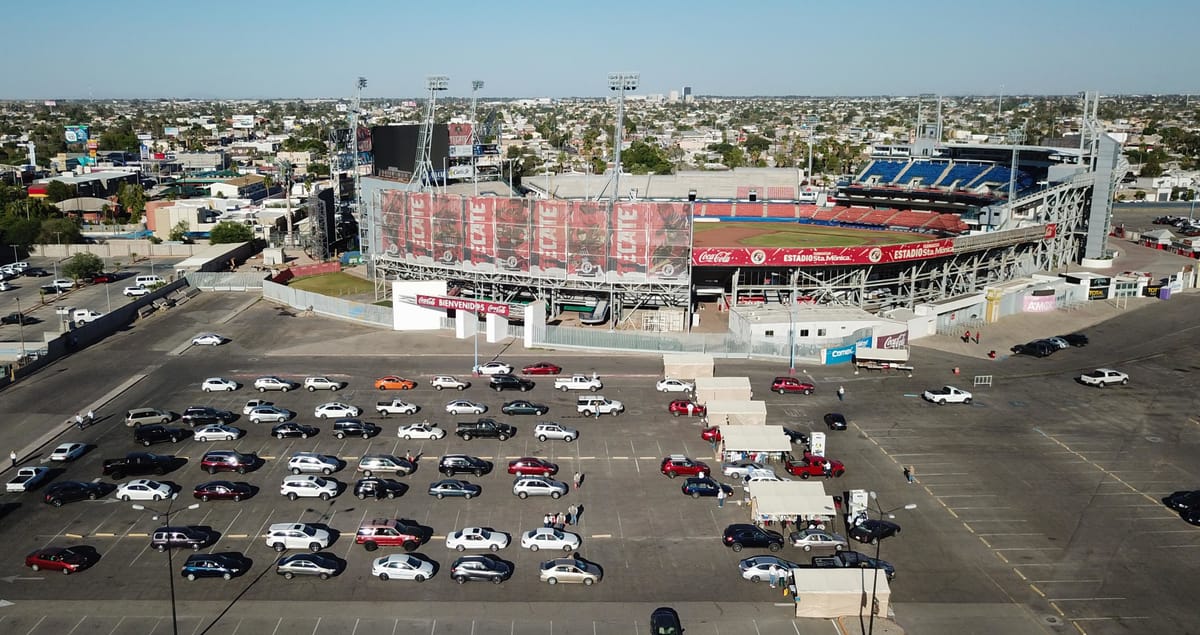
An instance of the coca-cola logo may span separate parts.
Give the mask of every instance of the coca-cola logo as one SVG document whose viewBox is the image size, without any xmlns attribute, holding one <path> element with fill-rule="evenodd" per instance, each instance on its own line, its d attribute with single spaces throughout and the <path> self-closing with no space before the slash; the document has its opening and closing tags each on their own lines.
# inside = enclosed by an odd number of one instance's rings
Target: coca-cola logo
<svg viewBox="0 0 1200 635">
<path fill-rule="evenodd" d="M 733 264 L 733 252 L 728 250 L 710 250 L 701 252 L 697 258 L 697 262 L 701 264 Z"/>
<path fill-rule="evenodd" d="M 906 348 L 907 344 L 907 332 L 903 332 L 877 338 L 877 347 L 882 349 L 893 350 L 900 350 Z"/>
</svg>

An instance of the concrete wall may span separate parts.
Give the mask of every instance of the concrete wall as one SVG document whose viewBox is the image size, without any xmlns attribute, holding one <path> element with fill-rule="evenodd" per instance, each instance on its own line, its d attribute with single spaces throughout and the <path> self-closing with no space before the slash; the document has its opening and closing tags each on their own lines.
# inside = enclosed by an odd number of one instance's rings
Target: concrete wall
<svg viewBox="0 0 1200 635">
<path fill-rule="evenodd" d="M 140 257 L 190 257 L 200 250 L 207 248 L 208 244 L 153 244 L 149 240 L 135 239 L 133 240 L 111 240 L 102 244 L 37 245 L 32 247 L 32 255 L 60 259 L 67 258 L 77 253 L 91 253 L 103 258 L 129 258 L 131 253 L 135 253 Z"/>
</svg>

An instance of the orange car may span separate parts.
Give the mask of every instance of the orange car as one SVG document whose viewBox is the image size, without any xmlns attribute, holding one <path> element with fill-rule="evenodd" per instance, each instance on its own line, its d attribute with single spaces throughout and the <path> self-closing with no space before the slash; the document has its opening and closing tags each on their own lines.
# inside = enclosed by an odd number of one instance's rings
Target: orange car
<svg viewBox="0 0 1200 635">
<path fill-rule="evenodd" d="M 376 380 L 374 384 L 378 390 L 407 390 L 415 388 L 416 384 L 414 381 L 393 375 L 389 375 Z"/>
</svg>

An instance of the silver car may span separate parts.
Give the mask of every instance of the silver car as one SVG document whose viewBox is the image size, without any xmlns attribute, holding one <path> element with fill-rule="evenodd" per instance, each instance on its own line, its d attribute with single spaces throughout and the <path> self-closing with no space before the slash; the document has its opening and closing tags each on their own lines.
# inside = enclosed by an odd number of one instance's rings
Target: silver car
<svg viewBox="0 0 1200 635">
<path fill-rule="evenodd" d="M 772 469 L 763 464 L 746 460 L 722 463 L 722 473 L 726 476 L 741 480 L 748 478 L 752 473 L 759 472 L 769 472 L 774 473 Z"/>
<path fill-rule="evenodd" d="M 554 499 L 558 499 L 570 491 L 567 484 L 549 477 L 539 476 L 522 476 L 515 479 L 512 489 L 514 495 L 522 499 L 532 496 L 549 496 Z"/>
<path fill-rule="evenodd" d="M 817 529 L 805 529 L 790 533 L 789 538 L 793 546 L 801 548 L 805 551 L 810 551 L 814 548 L 831 548 L 838 552 L 848 547 L 847 539 L 840 535 Z"/>
<path fill-rule="evenodd" d="M 576 429 L 564 426 L 556 422 L 544 422 L 536 425 L 532 435 L 541 442 L 549 440 L 562 440 L 569 443 L 578 438 L 580 433 Z"/>
<path fill-rule="evenodd" d="M 445 409 L 447 413 L 457 415 L 467 414 L 472 415 L 484 414 L 487 409 L 487 405 L 479 404 L 466 400 L 455 400 L 446 404 Z"/>
<path fill-rule="evenodd" d="M 320 473 L 328 475 L 341 469 L 341 463 L 337 457 L 309 452 L 296 452 L 289 460 L 287 466 L 289 471 L 297 475 L 304 473 Z"/>
</svg>

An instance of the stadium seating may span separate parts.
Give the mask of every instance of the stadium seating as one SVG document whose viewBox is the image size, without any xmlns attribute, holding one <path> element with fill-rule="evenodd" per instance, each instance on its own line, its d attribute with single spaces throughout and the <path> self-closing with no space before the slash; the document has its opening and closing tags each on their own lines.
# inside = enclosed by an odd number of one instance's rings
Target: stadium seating
<svg viewBox="0 0 1200 635">
<path fill-rule="evenodd" d="M 905 161 L 874 160 L 859 177 L 857 181 L 861 183 L 865 183 L 873 177 L 878 177 L 876 181 L 880 184 L 890 184 L 904 169 L 909 164 Z"/>
<path fill-rule="evenodd" d="M 990 184 L 1003 195 L 1007 195 L 1009 183 L 1012 172 L 1009 167 L 997 165 L 995 165 L 979 183 L 980 185 L 985 184 Z M 1015 187 L 1016 191 L 1020 192 L 1035 185 L 1033 177 L 1019 170 L 1016 172 Z"/>
<path fill-rule="evenodd" d="M 762 186 L 738 186 L 737 191 L 737 200 L 748 200 L 750 193 L 752 190 L 756 192 L 756 196 L 758 200 L 762 200 L 765 198 L 766 188 Z"/>
<path fill-rule="evenodd" d="M 873 225 L 884 227 L 890 226 L 892 217 L 897 214 L 897 210 L 872 210 L 857 221 L 859 224 Z"/>
<path fill-rule="evenodd" d="M 771 186 L 767 188 L 766 195 L 766 199 L 777 200 L 797 200 L 797 195 L 796 188 L 791 186 Z"/>
<path fill-rule="evenodd" d="M 701 217 L 729 217 L 733 215 L 733 203 L 721 203 L 705 202 L 703 203 L 697 203 L 695 207 L 695 215 Z"/>
<path fill-rule="evenodd" d="M 916 187 L 931 187 L 935 182 L 939 180 L 947 167 L 947 163 L 939 162 L 913 161 L 895 180 L 895 184 L 902 186 L 908 186 L 912 183 L 914 179 L 920 179 L 920 184 Z"/>
<path fill-rule="evenodd" d="M 776 203 L 767 203 L 765 211 L 765 217 L 774 218 L 789 219 L 793 220 L 799 217 L 798 212 L 798 206 L 794 204 Z"/>
<path fill-rule="evenodd" d="M 991 166 L 987 164 L 954 163 L 935 185 L 960 189 L 965 189 L 975 179 L 988 170 Z"/>
</svg>

